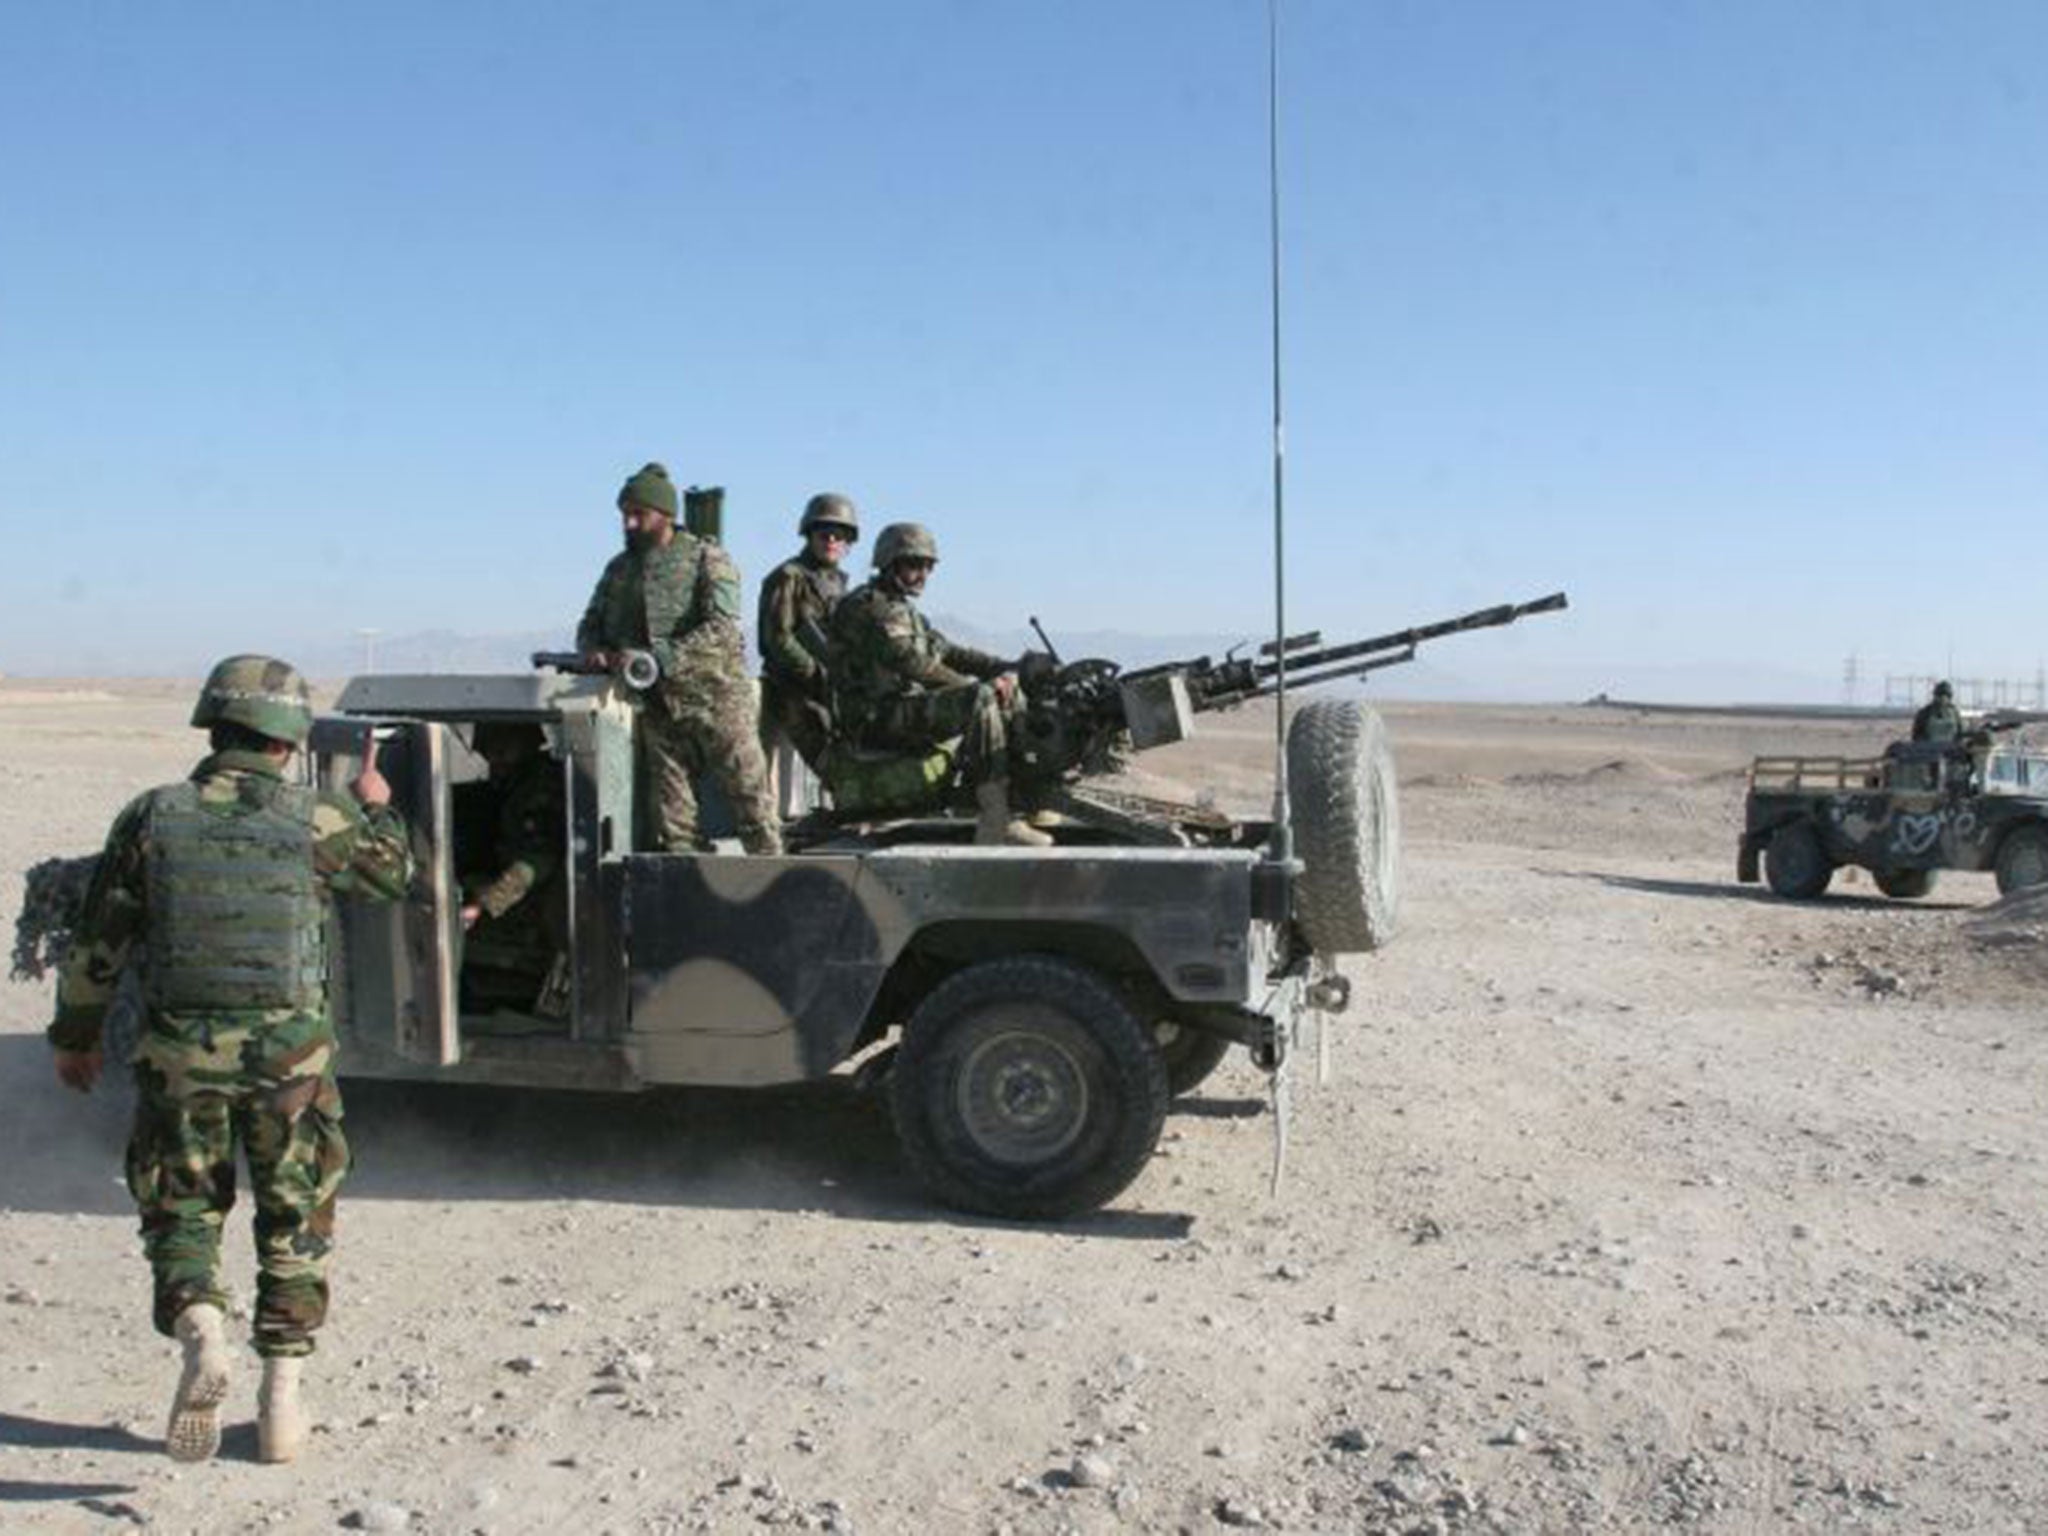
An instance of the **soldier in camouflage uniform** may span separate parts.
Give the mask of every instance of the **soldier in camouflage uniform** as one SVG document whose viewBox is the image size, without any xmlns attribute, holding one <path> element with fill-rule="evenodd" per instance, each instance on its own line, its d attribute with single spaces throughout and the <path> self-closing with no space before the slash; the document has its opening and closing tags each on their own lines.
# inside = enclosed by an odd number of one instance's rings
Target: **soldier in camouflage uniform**
<svg viewBox="0 0 2048 1536">
<path fill-rule="evenodd" d="M 780 854 L 780 832 L 758 736 L 757 706 L 745 671 L 738 571 L 721 545 L 677 528 L 677 491 L 664 466 L 651 462 L 627 480 L 618 496 L 628 547 L 605 566 L 578 628 L 576 645 L 591 666 L 616 671 L 624 666 L 624 652 L 635 648 L 652 654 L 660 672 L 642 714 L 642 745 L 654 784 L 660 844 L 671 854 L 700 851 L 698 808 L 692 774 L 708 771 L 732 804 L 742 845 L 750 853 Z"/>
<path fill-rule="evenodd" d="M 782 811 L 786 816 L 796 809 L 792 791 L 801 771 L 786 759 L 792 749 L 812 771 L 819 768 L 831 731 L 831 711 L 824 658 L 815 652 L 807 636 L 822 636 L 830 614 L 846 593 L 846 575 L 839 565 L 846 552 L 858 539 L 857 513 L 850 499 L 832 492 L 811 496 L 799 522 L 804 550 L 772 570 L 760 588 L 756 639 L 763 663 L 761 695 L 761 738 L 780 790 Z"/>
<path fill-rule="evenodd" d="M 1936 683 L 1929 702 L 1916 713 L 1912 726 L 1911 739 L 1917 741 L 1954 743 L 1962 736 L 1962 721 L 1960 713 L 1954 703 L 1952 685 L 1945 680 Z"/>
<path fill-rule="evenodd" d="M 463 957 L 464 980 L 485 1007 L 498 999 L 536 1011 L 543 980 L 558 970 L 566 935 L 566 912 L 560 875 L 563 854 L 565 798 L 560 764 L 546 753 L 542 727 L 527 721 L 484 721 L 476 727 L 473 745 L 486 762 L 495 799 L 494 871 L 466 877 L 460 916 L 466 935 Z"/>
<path fill-rule="evenodd" d="M 183 1343 L 184 1363 L 170 1418 L 166 1448 L 178 1460 L 206 1460 L 219 1446 L 218 1408 L 229 1386 L 218 1250 L 222 1223 L 233 1202 L 238 1149 L 249 1170 L 259 1268 L 253 1344 L 266 1363 L 259 1397 L 258 1452 L 265 1461 L 292 1460 L 306 1433 L 298 1396 L 299 1367 L 324 1319 L 336 1194 L 348 1167 L 327 994 L 326 910 L 334 894 L 399 898 L 412 878 L 408 834 L 373 766 L 352 785 L 355 800 L 286 782 L 285 771 L 312 724 L 307 685 L 290 665 L 263 656 L 236 656 L 219 663 L 204 685 L 191 723 L 210 730 L 213 750 L 184 782 L 155 788 L 128 804 L 113 825 L 59 978 L 56 1017 L 48 1031 L 61 1081 L 88 1092 L 102 1072 L 101 1029 L 125 965 L 140 950 L 148 1021 L 134 1061 L 139 1096 L 126 1167 L 154 1277 L 154 1326 Z"/>
<path fill-rule="evenodd" d="M 974 790 L 978 813 L 976 843 L 1044 846 L 1053 839 L 1009 814 L 1009 745 L 1013 721 L 1022 703 L 1013 663 L 951 642 L 931 626 L 915 606 L 938 559 L 936 539 L 922 524 L 890 524 L 877 537 L 874 559 L 877 575 L 845 599 L 833 613 L 828 656 L 839 736 L 854 747 L 920 753 L 956 738 L 960 744 L 960 779 Z"/>
</svg>

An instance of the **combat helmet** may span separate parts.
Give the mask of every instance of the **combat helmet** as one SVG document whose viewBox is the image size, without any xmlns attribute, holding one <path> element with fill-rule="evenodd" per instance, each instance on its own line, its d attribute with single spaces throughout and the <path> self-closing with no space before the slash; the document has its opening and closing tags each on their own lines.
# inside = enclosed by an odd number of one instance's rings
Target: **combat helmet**
<svg viewBox="0 0 2048 1536">
<path fill-rule="evenodd" d="M 919 523 L 894 523 L 883 528 L 877 537 L 873 557 L 874 568 L 885 571 L 898 560 L 909 558 L 926 559 L 936 563 L 939 557 L 936 539 L 929 529 Z"/>
<path fill-rule="evenodd" d="M 1933 690 L 1933 696 L 1937 699 L 1953 698 L 1953 687 L 1948 680 L 1937 681 Z"/>
<path fill-rule="evenodd" d="M 858 542 L 859 528 L 856 508 L 850 498 L 837 493 L 826 492 L 813 495 L 805 505 L 799 525 L 799 535 L 807 537 L 814 528 L 822 526 L 836 526 L 846 529 L 850 542 Z"/>
<path fill-rule="evenodd" d="M 295 667 L 279 659 L 263 655 L 246 654 L 227 657 L 215 665 L 203 685 L 189 723 L 203 729 L 224 723 L 236 724 L 271 739 L 302 747 L 310 734 L 313 715 L 308 685 Z"/>
</svg>

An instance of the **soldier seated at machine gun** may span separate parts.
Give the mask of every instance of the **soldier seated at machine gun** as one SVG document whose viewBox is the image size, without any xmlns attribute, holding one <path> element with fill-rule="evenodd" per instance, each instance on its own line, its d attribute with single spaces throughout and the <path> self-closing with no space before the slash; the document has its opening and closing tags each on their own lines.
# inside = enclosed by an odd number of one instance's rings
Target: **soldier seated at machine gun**
<svg viewBox="0 0 2048 1536">
<path fill-rule="evenodd" d="M 485 721 L 476 725 L 471 746 L 487 765 L 487 778 L 454 786 L 456 872 L 464 893 L 459 915 L 465 936 L 460 970 L 463 1012 L 479 1014 L 504 1009 L 550 1020 L 564 1019 L 567 1000 L 566 899 L 562 876 L 567 829 L 561 764 L 549 754 L 543 729 L 530 721 Z"/>
<path fill-rule="evenodd" d="M 834 736 L 822 766 L 836 805 L 849 813 L 940 807 L 958 787 L 971 791 L 976 812 L 975 843 L 1047 846 L 1052 838 L 1011 813 L 1010 787 L 1013 771 L 1012 724 L 1022 703 L 1017 664 L 955 643 L 933 628 L 915 606 L 938 560 L 937 540 L 922 524 L 900 523 L 883 528 L 875 543 L 875 577 L 838 604 L 831 616 L 826 667 L 831 686 Z"/>
<path fill-rule="evenodd" d="M 934 684 L 951 690 L 956 704 L 973 696 L 976 723 L 992 715 L 1001 730 L 1005 815 L 1010 797 L 1040 813 L 1032 823 L 1060 825 L 1062 839 L 1093 839 L 1095 832 L 1164 843 L 1198 842 L 1228 834 L 1229 821 L 1193 807 L 1141 801 L 1089 783 L 1120 770 L 1130 754 L 1182 740 L 1193 734 L 1193 715 L 1226 709 L 1279 692 L 1283 672 L 1289 688 L 1328 682 L 1411 661 L 1422 642 L 1567 608 L 1565 593 L 1554 593 L 1530 602 L 1505 604 L 1363 640 L 1327 645 L 1316 631 L 1261 645 L 1253 655 L 1200 656 L 1126 671 L 1115 661 L 1093 657 L 1063 663 L 1035 618 L 1031 621 L 1045 647 L 1012 663 L 957 648 L 916 619 L 921 645 L 941 648 L 925 659 Z M 857 593 L 835 613 L 833 647 L 835 692 L 847 730 L 835 739 L 826 774 L 839 821 L 943 810 L 958 792 L 955 752 L 937 730 L 891 754 L 853 751 L 874 741 L 859 729 L 873 707 L 863 689 L 869 676 L 903 677 L 862 658 L 884 654 L 886 647 L 860 640 L 860 633 L 879 634 L 883 627 L 861 617 L 868 603 Z M 976 795 L 984 820 L 976 841 L 992 841 L 987 800 Z M 914 691 L 929 703 L 910 707 L 934 710 L 940 695 L 921 683 Z"/>
</svg>

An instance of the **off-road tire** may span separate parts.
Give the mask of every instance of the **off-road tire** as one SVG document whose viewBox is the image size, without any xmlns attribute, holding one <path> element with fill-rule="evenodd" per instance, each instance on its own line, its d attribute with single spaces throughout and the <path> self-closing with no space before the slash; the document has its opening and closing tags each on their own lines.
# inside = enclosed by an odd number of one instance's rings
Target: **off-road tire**
<svg viewBox="0 0 2048 1536">
<path fill-rule="evenodd" d="M 1831 881 L 1833 868 L 1817 831 L 1809 821 L 1797 820 L 1778 827 L 1772 834 L 1764 850 L 1764 871 L 1769 888 L 1778 896 L 1795 899 L 1811 899 L 1823 894 Z"/>
<path fill-rule="evenodd" d="M 1930 869 L 1907 869 L 1873 873 L 1874 883 L 1883 894 L 1890 898 L 1906 900 L 1924 898 L 1935 888 L 1937 872 Z"/>
<path fill-rule="evenodd" d="M 2048 828 L 2037 824 L 2028 824 L 2014 828 L 2003 839 L 1996 858 L 1995 875 L 1998 890 L 2002 895 L 2031 886 L 2048 884 Z"/>
<path fill-rule="evenodd" d="M 1156 1149 L 1169 1095 L 1166 1065 L 1152 1035 L 1105 981 L 1084 967 L 1051 956 L 1018 956 L 983 962 L 953 975 L 927 995 L 906 1025 L 891 1082 L 892 1110 L 907 1161 L 943 1202 L 961 1209 L 1014 1219 L 1056 1219 L 1096 1209 L 1128 1186 Z"/>
<path fill-rule="evenodd" d="M 1397 930 L 1399 901 L 1399 814 L 1395 769 L 1385 726 L 1376 712 L 1354 700 L 1317 700 L 1298 708 L 1288 726 L 1285 754 L 1295 853 L 1305 867 L 1295 889 L 1295 915 L 1303 933 L 1317 953 L 1331 956 L 1375 950 L 1388 942 Z"/>
<path fill-rule="evenodd" d="M 1224 1060 L 1235 1042 L 1226 1036 L 1185 1026 L 1170 1020 L 1161 1020 L 1155 1025 L 1154 1034 L 1166 1071 L 1170 1096 L 1177 1098 L 1190 1093 L 1210 1076 Z"/>
</svg>

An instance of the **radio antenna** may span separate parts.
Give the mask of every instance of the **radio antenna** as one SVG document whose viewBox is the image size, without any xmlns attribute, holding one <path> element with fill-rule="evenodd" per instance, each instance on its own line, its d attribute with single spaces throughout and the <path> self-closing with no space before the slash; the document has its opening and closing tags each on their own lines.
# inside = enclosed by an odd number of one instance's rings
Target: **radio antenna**
<svg viewBox="0 0 2048 1536">
<path fill-rule="evenodd" d="M 1269 251 L 1271 316 L 1272 492 L 1275 652 L 1275 787 L 1270 858 L 1283 863 L 1292 859 L 1292 845 L 1286 763 L 1286 659 L 1284 505 L 1284 439 L 1282 377 L 1280 197 L 1278 143 L 1278 74 L 1277 49 L 1279 0 L 1268 0 Z"/>
</svg>

